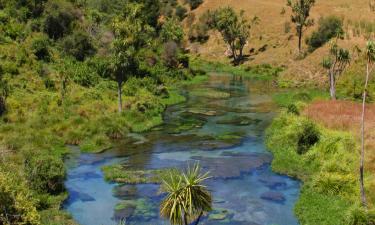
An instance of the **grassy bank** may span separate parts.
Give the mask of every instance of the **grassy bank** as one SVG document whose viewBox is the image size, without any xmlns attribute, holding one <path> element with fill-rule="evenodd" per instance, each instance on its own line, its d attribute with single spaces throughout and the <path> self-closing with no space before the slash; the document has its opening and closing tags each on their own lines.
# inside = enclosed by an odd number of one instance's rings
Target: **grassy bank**
<svg viewBox="0 0 375 225">
<path fill-rule="evenodd" d="M 191 63 L 191 67 L 198 71 L 205 71 L 209 73 L 224 74 L 232 74 L 237 76 L 241 76 L 261 80 L 272 80 L 276 79 L 279 74 L 283 69 L 279 67 L 274 67 L 268 64 L 262 64 L 254 66 L 246 66 L 244 65 L 234 66 L 230 64 L 226 64 L 218 62 L 212 62 L 203 60 L 199 58 L 194 58 Z"/>
<path fill-rule="evenodd" d="M 266 132 L 266 142 L 267 146 L 274 155 L 274 159 L 272 165 L 274 171 L 300 179 L 302 182 L 302 187 L 300 197 L 295 207 L 295 212 L 301 224 L 332 225 L 367 225 L 375 223 L 375 216 L 372 204 L 368 212 L 360 207 L 359 186 L 358 168 L 359 162 L 359 146 L 356 140 L 351 133 L 332 129 L 328 129 L 313 122 L 303 115 L 302 109 L 307 103 L 301 103 L 289 96 L 281 98 L 279 95 L 276 99 L 284 105 L 288 105 L 273 122 Z M 366 180 L 371 179 L 368 173 Z M 373 195 L 369 189 L 369 195 Z M 290 106 L 292 103 L 294 107 Z"/>
</svg>

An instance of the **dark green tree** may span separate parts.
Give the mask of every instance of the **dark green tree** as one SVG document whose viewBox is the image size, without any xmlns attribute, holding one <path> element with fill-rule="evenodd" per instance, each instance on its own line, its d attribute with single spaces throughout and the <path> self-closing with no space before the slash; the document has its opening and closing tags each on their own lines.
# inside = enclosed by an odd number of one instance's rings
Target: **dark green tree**
<svg viewBox="0 0 375 225">
<path fill-rule="evenodd" d="M 111 66 L 112 74 L 112 78 L 118 83 L 118 111 L 122 113 L 122 86 L 125 81 L 136 72 L 138 65 L 138 59 L 140 50 L 147 47 L 151 42 L 151 38 L 153 34 L 154 30 L 147 22 L 143 16 L 144 4 L 132 3 L 126 6 L 122 15 L 115 18 L 113 22 L 112 27 L 115 37 L 112 48 L 113 53 Z"/>
<path fill-rule="evenodd" d="M 313 19 L 309 19 L 310 15 L 311 8 L 315 5 L 315 0 L 288 0 L 287 5 L 291 8 L 292 12 L 291 21 L 295 24 L 298 37 L 298 46 L 299 52 L 301 52 L 302 46 L 302 40 L 303 34 L 306 28 L 313 25 L 314 22 Z"/>
</svg>

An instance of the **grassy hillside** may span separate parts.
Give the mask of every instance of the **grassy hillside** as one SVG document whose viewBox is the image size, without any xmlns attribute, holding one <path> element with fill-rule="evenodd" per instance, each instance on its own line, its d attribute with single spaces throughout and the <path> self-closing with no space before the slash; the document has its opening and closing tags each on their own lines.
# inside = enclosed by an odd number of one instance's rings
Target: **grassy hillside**
<svg viewBox="0 0 375 225">
<path fill-rule="evenodd" d="M 251 54 L 249 60 L 244 64 L 254 65 L 266 63 L 288 67 L 282 75 L 281 80 L 285 80 L 291 85 L 317 85 L 321 86 L 325 84 L 327 77 L 325 71 L 321 69 L 322 56 L 328 54 L 328 48 L 325 46 L 308 55 L 303 59 L 297 60 L 298 52 L 297 45 L 298 39 L 295 35 L 295 27 L 290 21 L 290 10 L 286 5 L 286 0 L 249 0 L 245 1 L 231 0 L 207 0 L 200 7 L 192 12 L 195 16 L 195 24 L 204 12 L 226 6 L 233 7 L 236 11 L 244 10 L 246 16 L 250 19 L 257 15 L 260 19 L 259 24 L 252 29 L 251 34 L 251 38 L 244 52 L 249 54 L 250 49 L 254 48 L 256 54 Z M 316 29 L 319 18 L 334 15 L 341 17 L 344 21 L 345 39 L 340 41 L 340 45 L 352 50 L 354 46 L 364 47 L 366 38 L 374 35 L 375 29 L 374 18 L 375 20 L 375 13 L 370 10 L 368 1 L 338 0 L 332 0 L 328 1 L 318 0 L 313 8 L 311 12 L 311 16 L 315 21 L 315 26 L 308 28 L 305 37 L 309 36 L 310 33 Z M 189 48 L 195 53 L 200 55 L 207 60 L 216 61 L 229 62 L 225 55 L 226 46 L 219 34 L 211 31 L 209 40 L 205 44 L 195 43 L 189 43 Z M 185 26 L 188 31 L 191 21 L 185 18 Z M 257 50 L 265 46 L 266 50 L 262 52 Z"/>
</svg>

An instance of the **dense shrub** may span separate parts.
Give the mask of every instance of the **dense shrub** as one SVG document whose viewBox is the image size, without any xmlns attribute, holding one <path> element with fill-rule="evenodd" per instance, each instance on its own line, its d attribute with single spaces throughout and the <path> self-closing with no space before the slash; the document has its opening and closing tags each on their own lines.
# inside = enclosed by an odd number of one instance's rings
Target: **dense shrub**
<svg viewBox="0 0 375 225">
<path fill-rule="evenodd" d="M 173 68 L 177 68 L 179 64 L 178 57 L 178 50 L 179 52 L 178 46 L 175 42 L 171 41 L 164 44 L 164 49 L 162 57 L 165 65 L 168 67 Z"/>
<path fill-rule="evenodd" d="M 191 10 L 193 10 L 200 6 L 203 2 L 203 0 L 187 0 L 187 1 L 189 4 L 191 8 Z"/>
<path fill-rule="evenodd" d="M 347 213 L 346 220 L 346 224 L 349 225 L 375 225 L 375 211 L 369 211 L 360 206 L 354 205 Z"/>
<path fill-rule="evenodd" d="M 176 13 L 176 15 L 179 19 L 181 22 L 187 15 L 187 9 L 184 7 L 180 5 L 179 4 L 176 8 L 175 15 Z"/>
<path fill-rule="evenodd" d="M 164 105 L 162 104 L 161 104 L 160 100 L 151 93 L 145 89 L 140 89 L 137 93 L 135 97 L 136 97 L 135 102 L 132 104 L 131 109 L 139 112 L 144 113 L 150 116 L 155 116 L 161 113 L 164 109 Z"/>
<path fill-rule="evenodd" d="M 94 86 L 99 83 L 100 79 L 99 75 L 96 73 L 95 68 L 92 67 L 85 62 L 74 62 L 70 64 L 70 66 L 67 72 L 71 75 L 71 79 L 76 83 L 82 86 L 89 87 Z"/>
<path fill-rule="evenodd" d="M 8 225 L 13 224 L 20 224 L 35 225 L 40 224 L 39 222 L 40 218 L 35 206 L 35 199 L 32 198 L 32 194 L 23 182 L 16 175 L 0 170 L 0 224 Z"/>
<path fill-rule="evenodd" d="M 50 57 L 49 47 L 50 43 L 48 37 L 47 37 L 43 35 L 38 35 L 38 36 L 34 38 L 31 45 L 31 49 L 38 60 L 44 60 L 48 61 Z"/>
<path fill-rule="evenodd" d="M 40 193 L 44 193 L 57 194 L 64 190 L 64 182 L 66 174 L 64 165 L 61 159 L 51 155 L 43 154 L 32 154 L 30 153 L 25 161 L 25 169 L 30 187 Z"/>
<path fill-rule="evenodd" d="M 287 112 L 292 114 L 299 115 L 300 115 L 300 113 L 298 107 L 297 108 L 296 104 L 292 104 L 294 103 L 290 104 L 287 106 Z"/>
<path fill-rule="evenodd" d="M 212 12 L 208 11 L 202 15 L 200 16 L 198 21 L 190 27 L 188 35 L 189 40 L 193 42 L 196 41 L 203 43 L 207 41 L 209 39 L 209 35 L 208 33 L 212 27 L 213 25 L 213 20 L 214 16 Z"/>
<path fill-rule="evenodd" d="M 48 4 L 44 13 L 45 15 L 43 26 L 44 30 L 48 35 L 51 39 L 57 39 L 61 38 L 71 32 L 72 24 L 76 18 L 76 16 L 72 6 L 65 2 L 57 2 L 53 1 Z"/>
<path fill-rule="evenodd" d="M 62 47 L 65 53 L 72 56 L 76 59 L 80 61 L 82 61 L 88 56 L 94 55 L 95 51 L 96 51 L 91 39 L 86 33 L 82 32 L 76 32 L 64 38 L 64 39 L 62 43 Z"/>
<path fill-rule="evenodd" d="M 303 154 L 307 152 L 311 147 L 319 141 L 320 137 L 320 133 L 315 124 L 309 121 L 303 121 L 301 124 L 301 130 L 297 135 L 297 149 L 296 149 L 298 154 Z"/>
<path fill-rule="evenodd" d="M 183 40 L 184 36 L 184 32 L 182 28 L 179 23 L 175 20 L 173 19 L 169 19 L 168 21 L 164 23 L 162 29 L 160 33 L 160 36 L 163 42 L 166 42 L 173 41 L 177 43 L 179 43 Z"/>
<path fill-rule="evenodd" d="M 319 25 L 318 30 L 313 32 L 312 34 L 306 41 L 309 47 L 309 51 L 311 52 L 320 47 L 330 40 L 330 39 L 334 37 L 341 36 L 343 33 L 343 20 L 335 16 L 328 16 L 330 17 L 321 18 L 319 21 Z"/>
</svg>

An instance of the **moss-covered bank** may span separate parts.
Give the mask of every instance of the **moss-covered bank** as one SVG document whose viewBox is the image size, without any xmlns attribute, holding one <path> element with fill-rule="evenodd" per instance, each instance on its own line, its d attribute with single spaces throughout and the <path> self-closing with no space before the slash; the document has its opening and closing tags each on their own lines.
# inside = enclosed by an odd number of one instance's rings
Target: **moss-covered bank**
<svg viewBox="0 0 375 225">
<path fill-rule="evenodd" d="M 288 112 L 285 110 L 276 118 L 266 132 L 266 143 L 268 147 L 274 155 L 274 159 L 272 163 L 272 167 L 274 171 L 292 176 L 303 181 L 300 197 L 295 207 L 295 212 L 301 224 L 328 225 L 369 225 L 375 223 L 375 214 L 372 208 L 366 213 L 359 205 L 359 189 L 357 168 L 359 159 L 358 146 L 355 140 L 351 134 L 339 131 L 329 130 L 317 125 L 306 118 L 293 111 Z"/>
</svg>

